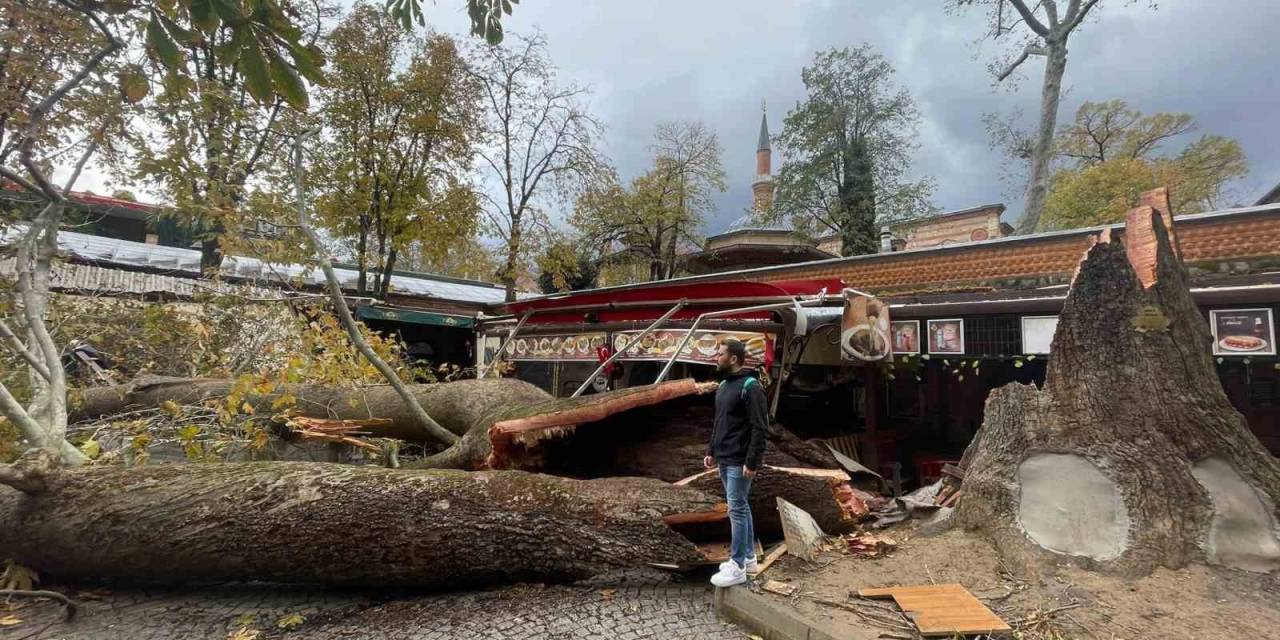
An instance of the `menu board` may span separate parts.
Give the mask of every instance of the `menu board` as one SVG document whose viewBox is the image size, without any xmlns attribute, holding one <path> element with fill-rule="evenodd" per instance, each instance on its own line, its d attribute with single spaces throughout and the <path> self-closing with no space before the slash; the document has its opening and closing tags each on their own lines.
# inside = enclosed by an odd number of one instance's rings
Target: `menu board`
<svg viewBox="0 0 1280 640">
<path fill-rule="evenodd" d="M 773 336 L 765 333 L 724 331 L 700 331 L 686 344 L 677 360 L 685 362 L 715 364 L 719 343 L 728 338 L 735 338 L 745 343 L 747 348 L 746 367 L 757 367 L 765 363 L 766 352 L 772 348 Z M 636 344 L 627 349 L 620 358 L 626 360 L 668 360 L 687 334 L 688 330 L 656 330 L 646 335 Z M 613 334 L 614 349 L 620 351 L 642 331 L 624 331 Z"/>
<path fill-rule="evenodd" d="M 1252 309 L 1223 309 L 1210 311 L 1211 326 L 1214 339 L 1213 350 L 1215 355 L 1277 355 L 1272 312 L 1270 308 L 1254 308 Z"/>
<path fill-rule="evenodd" d="M 510 360 L 598 361 L 598 349 L 607 344 L 607 334 L 603 332 L 593 333 L 558 335 L 542 335 L 520 336 L 507 342 L 506 357 Z"/>
</svg>

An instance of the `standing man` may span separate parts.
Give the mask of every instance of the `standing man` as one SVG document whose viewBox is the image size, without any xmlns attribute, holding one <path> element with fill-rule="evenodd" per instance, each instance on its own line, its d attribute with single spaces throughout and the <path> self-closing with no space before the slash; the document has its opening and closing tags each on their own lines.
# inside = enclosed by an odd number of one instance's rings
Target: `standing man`
<svg viewBox="0 0 1280 640">
<path fill-rule="evenodd" d="M 756 570 L 757 562 L 754 552 L 754 531 L 748 497 L 752 480 L 760 466 L 766 445 L 767 401 L 761 383 L 742 367 L 746 357 L 746 347 L 743 342 L 730 338 L 721 344 L 717 353 L 717 372 L 723 377 L 716 391 L 714 426 L 704 465 L 708 469 L 717 468 L 725 491 L 731 526 L 731 555 L 711 581 L 718 588 L 745 583 L 747 571 Z"/>
</svg>

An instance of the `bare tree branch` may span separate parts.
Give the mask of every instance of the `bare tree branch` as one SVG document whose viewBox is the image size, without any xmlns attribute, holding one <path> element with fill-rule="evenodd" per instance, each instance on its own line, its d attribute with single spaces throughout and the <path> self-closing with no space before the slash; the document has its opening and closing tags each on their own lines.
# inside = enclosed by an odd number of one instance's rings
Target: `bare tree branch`
<svg viewBox="0 0 1280 640">
<path fill-rule="evenodd" d="M 1047 55 L 1047 49 L 1038 45 L 1028 44 L 1019 56 L 997 75 L 997 82 L 1003 81 L 1009 76 L 1024 62 L 1032 55 L 1042 56 Z"/>
<path fill-rule="evenodd" d="M 48 381 L 52 381 L 48 368 L 28 350 L 19 338 L 2 318 L 0 318 L 0 336 L 4 341 L 7 347 L 16 354 L 21 356 L 33 370 L 34 370 L 43 378 Z"/>
<path fill-rule="evenodd" d="M 1049 29 L 1035 17 L 1033 10 L 1029 9 L 1023 0 L 1008 0 L 1013 5 L 1029 28 L 1035 33 L 1041 37 L 1045 37 L 1049 35 Z"/>
</svg>

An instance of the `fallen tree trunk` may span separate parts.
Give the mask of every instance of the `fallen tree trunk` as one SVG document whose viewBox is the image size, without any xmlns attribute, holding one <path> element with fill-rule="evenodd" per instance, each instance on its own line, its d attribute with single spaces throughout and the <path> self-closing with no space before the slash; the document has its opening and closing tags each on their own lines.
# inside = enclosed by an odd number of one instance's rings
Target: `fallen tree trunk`
<svg viewBox="0 0 1280 640">
<path fill-rule="evenodd" d="M 754 530 L 760 539 L 780 539 L 783 533 L 781 521 L 776 505 L 778 496 L 808 512 L 827 534 L 848 533 L 856 528 L 857 523 L 869 516 L 869 509 L 864 499 L 851 487 L 846 472 L 836 470 L 778 467 L 764 464 L 752 481 L 749 501 L 752 510 Z M 675 485 L 691 487 L 713 495 L 723 495 L 723 489 L 718 470 L 712 469 L 678 481 Z"/>
<path fill-rule="evenodd" d="M 384 384 L 345 387 L 299 384 L 289 384 L 265 394 L 246 394 L 243 399 L 258 413 L 269 414 L 284 410 L 273 406 L 283 395 L 295 398 L 290 408 L 296 414 L 309 417 L 352 420 L 383 418 L 391 421 L 365 428 L 374 437 L 387 437 L 416 442 L 433 441 L 431 435 L 418 421 L 393 388 Z M 70 398 L 69 419 L 73 422 L 118 414 L 138 408 L 158 407 L 169 401 L 188 406 L 225 398 L 233 391 L 233 380 L 144 376 L 123 385 L 75 390 Z M 533 385 L 516 379 L 484 379 L 432 384 L 410 385 L 410 390 L 429 415 L 447 430 L 461 437 L 481 417 L 505 406 L 527 406 L 547 401 L 551 396 Z"/>
<path fill-rule="evenodd" d="M 1280 546 L 1276 526 L 1280 501 L 1280 464 L 1262 446 L 1223 391 L 1211 354 L 1212 336 L 1187 287 L 1187 275 L 1159 213 L 1167 213 L 1167 201 L 1158 194 L 1143 194 L 1159 211 L 1147 205 L 1129 212 L 1123 246 L 1105 231 L 1086 255 L 1066 299 L 1053 340 L 1044 389 L 1015 383 L 993 391 L 986 404 L 984 423 L 963 456 L 963 494 L 955 515 L 959 524 L 990 536 L 1012 564 L 1030 573 L 1068 558 L 1093 568 L 1143 576 L 1158 567 L 1178 568 L 1201 560 L 1259 572 L 1280 568 Z"/>
<path fill-rule="evenodd" d="M 515 471 L 410 471 L 316 463 L 284 462 L 55 469 L 27 460 L 0 468 L 0 498 L 0 549 L 15 561 L 49 575 L 148 583 L 180 583 L 257 580 L 274 582 L 377 587 L 395 586 L 450 589 L 527 581 L 573 580 L 649 562 L 684 564 L 702 559 L 695 546 L 665 523 L 700 513 L 711 519 L 725 517 L 720 499 L 697 490 L 648 479 L 626 478 L 580 481 Z"/>
</svg>

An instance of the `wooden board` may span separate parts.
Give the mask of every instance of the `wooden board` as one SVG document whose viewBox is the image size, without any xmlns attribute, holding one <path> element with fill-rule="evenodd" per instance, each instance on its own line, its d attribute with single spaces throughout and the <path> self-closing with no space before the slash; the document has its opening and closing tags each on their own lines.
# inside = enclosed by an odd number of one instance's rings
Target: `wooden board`
<svg viewBox="0 0 1280 640">
<path fill-rule="evenodd" d="M 962 586 L 958 584 L 907 586 L 861 589 L 857 592 L 859 596 L 869 598 L 893 598 L 898 605 L 916 624 L 922 636 L 937 636 L 948 637 L 958 634 L 989 634 L 1011 630 L 1009 626 Z"/>
</svg>

